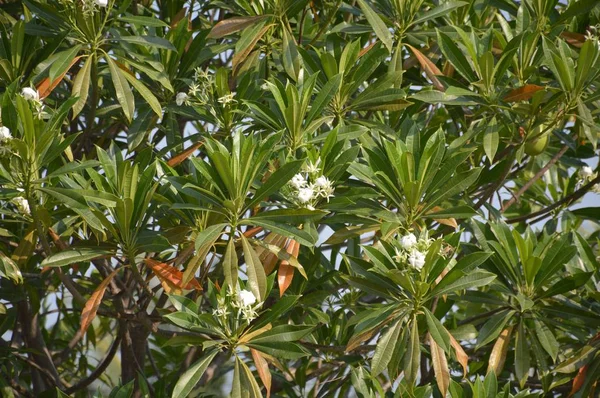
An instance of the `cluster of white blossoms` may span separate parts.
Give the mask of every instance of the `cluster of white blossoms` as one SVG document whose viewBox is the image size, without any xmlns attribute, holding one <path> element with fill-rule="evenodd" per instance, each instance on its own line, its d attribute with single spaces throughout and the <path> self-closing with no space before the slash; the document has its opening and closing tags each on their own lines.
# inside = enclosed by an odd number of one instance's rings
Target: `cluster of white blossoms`
<svg viewBox="0 0 600 398">
<path fill-rule="evenodd" d="M 24 87 L 21 92 L 21 96 L 26 100 L 30 102 L 34 105 L 36 112 L 36 116 L 41 119 L 42 117 L 44 106 L 43 102 L 40 98 L 38 90 L 32 87 Z"/>
<path fill-rule="evenodd" d="M 413 268 L 420 271 L 425 264 L 425 258 L 431 244 L 434 240 L 422 236 L 418 239 L 413 233 L 409 233 L 400 238 L 395 249 L 396 254 L 394 257 L 395 261 L 407 263 Z"/>
<path fill-rule="evenodd" d="M 597 177 L 598 173 L 593 171 L 591 167 L 585 166 L 580 169 L 578 174 L 579 178 L 578 184 L 579 186 L 587 184 L 593 180 Z M 596 183 L 591 187 L 591 192 L 598 193 L 600 194 L 600 183 Z"/>
<path fill-rule="evenodd" d="M 289 181 L 289 185 L 292 191 L 293 200 L 301 206 L 314 210 L 314 206 L 319 199 L 325 199 L 329 202 L 329 198 L 333 197 L 334 189 L 332 182 L 328 178 L 321 174 L 319 165 L 321 161 L 319 157 L 315 163 L 309 161 L 307 165 L 303 168 L 303 172 L 297 174 Z"/>
<path fill-rule="evenodd" d="M 108 5 L 109 0 L 82 0 L 82 9 L 84 14 L 86 15 L 90 15 L 99 10 L 99 8 L 106 8 Z"/>
<path fill-rule="evenodd" d="M 28 201 L 24 197 L 20 196 L 12 199 L 12 201 L 17 208 L 18 212 L 22 214 L 29 215 L 31 214 L 30 207 Z"/>
<path fill-rule="evenodd" d="M 251 291 L 247 290 L 236 290 L 228 289 L 226 295 L 221 295 L 217 297 L 217 308 L 213 310 L 213 315 L 219 317 L 224 325 L 227 325 L 230 315 L 233 315 L 236 320 L 241 316 L 242 320 L 247 324 L 248 324 L 258 317 L 257 311 L 262 305 L 262 303 L 257 303 L 257 299 Z"/>
<path fill-rule="evenodd" d="M 1 157 L 5 156 L 11 152 L 10 143 L 13 137 L 10 131 L 7 127 L 3 126 L 0 126 L 0 157 Z"/>
</svg>

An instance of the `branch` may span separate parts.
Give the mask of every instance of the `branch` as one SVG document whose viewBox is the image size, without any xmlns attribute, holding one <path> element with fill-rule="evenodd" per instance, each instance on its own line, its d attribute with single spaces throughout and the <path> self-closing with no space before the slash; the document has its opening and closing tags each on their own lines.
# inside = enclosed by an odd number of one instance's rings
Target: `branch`
<svg viewBox="0 0 600 398">
<path fill-rule="evenodd" d="M 97 378 L 101 376 L 111 362 L 115 355 L 120 344 L 120 334 L 117 334 L 117 336 L 113 342 L 105 358 L 98 365 L 90 375 L 83 379 L 78 382 L 69 388 L 65 390 L 65 393 L 71 394 L 86 387 L 96 380 Z"/>
<path fill-rule="evenodd" d="M 579 199 L 585 195 L 595 184 L 600 183 L 600 174 L 583 187 L 562 199 L 543 209 L 536 212 L 506 220 L 507 223 L 516 223 L 530 219 L 536 217 L 547 214 L 556 208 L 564 204 L 564 205 L 569 206 L 573 202 Z"/>
<path fill-rule="evenodd" d="M 564 145 L 558 153 L 541 169 L 516 193 L 512 198 L 503 205 L 502 204 L 501 212 L 505 211 L 513 204 L 518 200 L 520 196 L 524 193 L 539 179 L 561 158 L 568 149 L 568 145 Z"/>
</svg>

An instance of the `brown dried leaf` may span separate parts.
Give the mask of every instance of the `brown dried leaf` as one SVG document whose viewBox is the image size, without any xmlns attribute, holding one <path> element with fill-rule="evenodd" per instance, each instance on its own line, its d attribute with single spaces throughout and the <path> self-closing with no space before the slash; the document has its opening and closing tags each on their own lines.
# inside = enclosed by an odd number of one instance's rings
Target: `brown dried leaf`
<svg viewBox="0 0 600 398">
<path fill-rule="evenodd" d="M 507 353 L 510 343 L 510 339 L 513 328 L 513 326 L 509 326 L 502 331 L 499 336 L 494 345 L 490 355 L 487 372 L 493 371 L 497 375 L 502 372 Z"/>
<path fill-rule="evenodd" d="M 445 397 L 447 393 L 449 387 L 450 381 L 450 375 L 448 367 L 447 359 L 443 350 L 434 340 L 429 334 L 429 340 L 431 355 L 432 363 L 437 384 L 442 396 Z"/>
<path fill-rule="evenodd" d="M 268 365 L 267 361 L 263 358 L 260 352 L 256 350 L 251 348 L 250 350 L 257 370 L 258 374 L 266 389 L 267 394 L 267 398 L 271 397 L 270 396 L 271 384 L 271 374 Z"/>
<path fill-rule="evenodd" d="M 104 279 L 92 294 L 86 303 L 83 309 L 81 317 L 80 332 L 83 335 L 87 330 L 96 316 L 99 307 L 107 287 L 119 270 L 120 269 L 116 269 Z"/>
<path fill-rule="evenodd" d="M 560 35 L 567 43 L 575 47 L 580 48 L 582 47 L 586 40 L 585 35 L 579 33 L 567 32 L 562 32 Z"/>
<path fill-rule="evenodd" d="M 468 372 L 468 362 L 469 358 L 468 356 L 462 347 L 456 339 L 450 334 L 449 335 L 451 344 L 455 352 L 455 353 L 457 360 L 461 365 L 463 369 L 463 377 L 467 377 L 466 376 Z"/>
<path fill-rule="evenodd" d="M 211 30 L 207 37 L 208 38 L 221 38 L 228 35 L 235 33 L 244 29 L 266 18 L 266 16 L 262 16 L 240 17 L 235 17 L 231 18 L 221 21 L 214 26 Z"/>
<path fill-rule="evenodd" d="M 513 90 L 508 93 L 503 99 L 508 102 L 515 102 L 527 100 L 531 98 L 536 92 L 544 89 L 544 87 L 533 84 L 528 84 L 524 86 Z"/>
<path fill-rule="evenodd" d="M 280 265 L 278 271 L 278 281 L 280 292 L 280 297 L 282 297 L 284 293 L 289 287 L 293 279 L 294 273 L 294 268 L 287 260 L 283 260 Z M 287 253 L 291 255 L 292 257 L 297 258 L 299 252 L 300 244 L 294 240 L 290 240 L 286 248 Z"/>
<path fill-rule="evenodd" d="M 168 160 L 167 163 L 170 167 L 174 167 L 180 164 L 181 163 L 191 155 L 192 155 L 194 151 L 195 151 L 203 145 L 203 142 L 197 142 L 191 146 L 187 149 Z"/>
<path fill-rule="evenodd" d="M 182 286 L 183 272 L 172 266 L 152 259 L 146 259 L 144 261 L 147 266 L 149 266 L 160 281 L 163 287 L 167 293 L 184 289 L 189 290 L 193 289 L 202 290 L 202 288 L 197 280 L 194 278 L 184 286 Z"/>
<path fill-rule="evenodd" d="M 571 397 L 581 389 L 584 383 L 589 365 L 585 365 L 581 368 L 580 368 L 578 373 L 573 380 L 572 387 L 571 392 L 570 390 L 569 398 Z"/>
<path fill-rule="evenodd" d="M 47 77 L 40 82 L 36 87 L 39 93 L 40 99 L 43 99 L 49 95 L 53 90 L 62 80 L 71 67 L 82 57 L 77 55 L 72 61 L 68 68 L 61 75 L 57 77 L 51 82 L 49 77 Z"/>
<path fill-rule="evenodd" d="M 428 77 L 432 82 L 435 88 L 440 91 L 445 91 L 444 87 L 436 76 L 439 75 L 444 75 L 435 64 L 419 50 L 409 45 L 407 45 L 412 51 L 419 62 L 421 67 Z"/>
</svg>

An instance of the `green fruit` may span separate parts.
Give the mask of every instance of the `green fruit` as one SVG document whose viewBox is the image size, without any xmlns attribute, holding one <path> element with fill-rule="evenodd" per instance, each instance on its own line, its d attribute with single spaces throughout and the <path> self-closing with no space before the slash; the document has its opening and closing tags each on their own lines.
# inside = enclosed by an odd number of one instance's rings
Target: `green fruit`
<svg viewBox="0 0 600 398">
<path fill-rule="evenodd" d="M 540 154 L 545 151 L 546 147 L 548 146 L 549 138 L 550 133 L 547 133 L 542 136 L 530 141 L 525 142 L 525 153 L 531 156 L 536 156 Z"/>
</svg>

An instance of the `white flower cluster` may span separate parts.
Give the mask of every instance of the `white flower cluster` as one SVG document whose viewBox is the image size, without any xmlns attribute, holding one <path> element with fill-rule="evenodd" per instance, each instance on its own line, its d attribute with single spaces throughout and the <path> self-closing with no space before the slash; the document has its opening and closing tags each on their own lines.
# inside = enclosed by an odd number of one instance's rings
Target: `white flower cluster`
<svg viewBox="0 0 600 398">
<path fill-rule="evenodd" d="M 248 324 L 258 317 L 257 311 L 262 305 L 262 303 L 257 303 L 257 299 L 251 291 L 245 290 L 238 290 L 234 292 L 233 290 L 229 289 L 226 295 L 217 297 L 217 308 L 213 311 L 213 315 L 218 316 L 225 325 L 228 319 L 229 315 L 233 314 L 237 320 L 240 314 L 244 322 Z"/>
<path fill-rule="evenodd" d="M 176 105 L 181 106 L 184 104 L 189 105 L 193 103 L 201 106 L 209 104 L 213 96 L 214 78 L 208 69 L 203 69 L 199 67 L 194 70 L 194 78 L 187 92 L 179 92 L 176 96 Z M 225 104 L 235 101 L 233 98 L 234 94 L 230 94 L 230 95 L 219 98 L 218 102 Z"/>
<path fill-rule="evenodd" d="M 420 271 L 425 264 L 426 255 L 433 240 L 426 237 L 421 237 L 418 239 L 413 233 L 409 233 L 401 237 L 397 243 L 397 246 L 395 250 L 396 254 L 393 258 L 399 262 L 406 262 L 413 268 Z"/>
<path fill-rule="evenodd" d="M 2 157 L 10 153 L 11 149 L 9 144 L 13 137 L 12 136 L 10 131 L 7 127 L 3 126 L 0 126 L 0 157 Z"/>
<path fill-rule="evenodd" d="M 25 100 L 29 101 L 34 105 L 36 112 L 36 116 L 41 119 L 44 107 L 42 100 L 40 98 L 38 90 L 32 87 L 26 87 L 21 90 L 21 95 Z"/>
<path fill-rule="evenodd" d="M 30 207 L 28 201 L 24 197 L 20 196 L 12 199 L 12 201 L 15 205 L 16 206 L 18 211 L 22 214 L 29 215 L 31 214 Z"/>
<path fill-rule="evenodd" d="M 298 173 L 290 180 L 289 185 L 292 190 L 293 200 L 301 206 L 314 210 L 314 206 L 317 200 L 322 198 L 328 200 L 332 197 L 335 190 L 331 181 L 323 175 L 320 175 L 320 169 L 319 165 L 321 161 L 319 157 L 315 163 L 309 161 L 304 168 L 302 173 Z"/>
<path fill-rule="evenodd" d="M 578 174 L 579 178 L 578 185 L 580 186 L 589 183 L 597 177 L 598 173 L 593 171 L 591 167 L 585 166 L 579 170 Z M 598 193 L 600 194 L 600 183 L 596 183 L 591 187 L 591 192 Z"/>
<path fill-rule="evenodd" d="M 84 14 L 88 16 L 99 10 L 99 8 L 106 8 L 108 5 L 108 0 L 83 0 L 82 3 L 82 9 Z"/>
</svg>

